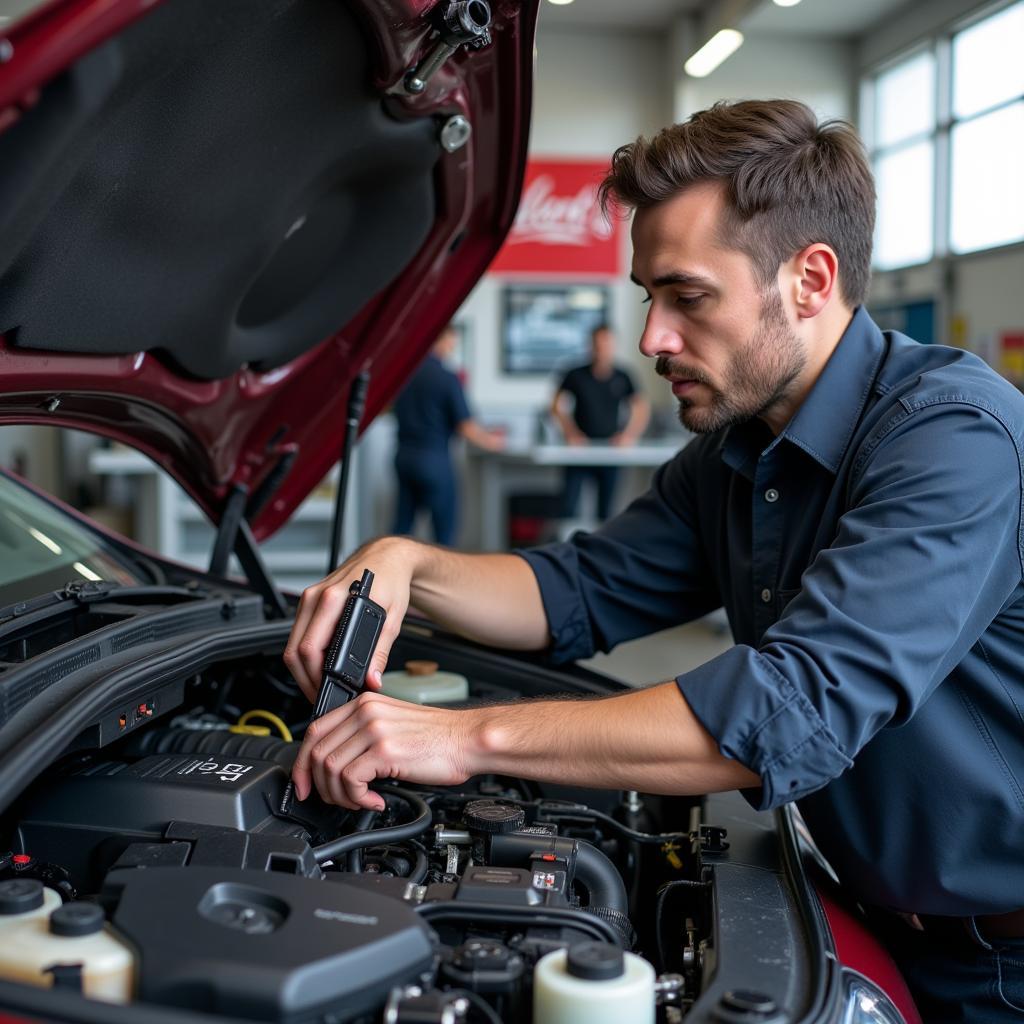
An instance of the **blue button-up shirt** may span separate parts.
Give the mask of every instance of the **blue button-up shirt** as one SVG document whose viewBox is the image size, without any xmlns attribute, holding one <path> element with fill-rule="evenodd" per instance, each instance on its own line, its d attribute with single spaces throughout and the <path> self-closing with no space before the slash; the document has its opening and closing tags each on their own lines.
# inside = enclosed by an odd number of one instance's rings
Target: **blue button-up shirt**
<svg viewBox="0 0 1024 1024">
<path fill-rule="evenodd" d="M 763 786 L 746 797 L 763 809 L 796 800 L 816 840 L 846 882 L 866 901 L 912 912 L 955 915 L 1005 911 L 1024 906 L 1024 548 L 1022 541 L 1024 397 L 974 355 L 883 332 L 859 309 L 807 399 L 778 437 L 758 419 L 697 438 L 656 473 L 651 490 L 597 531 L 523 553 L 539 579 L 556 661 L 579 658 L 725 606 L 737 646 L 676 680 L 681 692 L 723 752 L 760 774 Z"/>
</svg>

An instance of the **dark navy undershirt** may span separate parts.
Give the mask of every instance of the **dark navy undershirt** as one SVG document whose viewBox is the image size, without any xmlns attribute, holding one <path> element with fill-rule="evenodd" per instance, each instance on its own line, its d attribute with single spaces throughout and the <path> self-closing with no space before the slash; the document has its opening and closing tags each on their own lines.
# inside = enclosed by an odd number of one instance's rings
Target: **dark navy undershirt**
<svg viewBox="0 0 1024 1024">
<path fill-rule="evenodd" d="M 980 359 L 959 349 L 921 345 L 897 333 L 883 332 L 859 309 L 806 401 L 777 438 L 758 420 L 697 438 L 656 473 L 651 490 L 595 532 L 524 554 L 540 582 L 556 661 L 579 658 L 725 606 L 737 646 L 676 680 L 683 695 L 724 753 L 759 773 L 764 786 L 745 795 L 758 807 L 771 808 L 796 799 L 818 843 L 846 883 L 865 901 L 911 912 L 952 915 L 1003 912 L 1024 906 L 1024 603 L 1022 529 L 1024 398 Z"/>
<path fill-rule="evenodd" d="M 460 424 L 471 417 L 461 384 L 455 374 L 448 370 L 436 356 L 428 355 L 394 403 L 393 410 L 398 422 L 399 448 L 446 452 L 450 438 Z"/>
</svg>

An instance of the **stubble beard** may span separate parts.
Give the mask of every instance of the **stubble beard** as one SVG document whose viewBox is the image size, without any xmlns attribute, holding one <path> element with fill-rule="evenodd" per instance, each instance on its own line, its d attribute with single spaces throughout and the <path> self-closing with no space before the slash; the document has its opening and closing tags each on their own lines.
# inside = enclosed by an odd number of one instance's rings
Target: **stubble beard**
<svg viewBox="0 0 1024 1024">
<path fill-rule="evenodd" d="M 656 370 L 659 374 L 692 378 L 707 387 L 711 394 L 710 402 L 699 405 L 686 396 L 678 397 L 678 417 L 682 425 L 693 433 L 708 434 L 764 414 L 786 397 L 806 366 L 807 356 L 801 343 L 789 327 L 777 287 L 773 287 L 764 297 L 758 326 L 746 344 L 731 357 L 721 389 L 715 386 L 707 375 L 663 356 L 658 358 Z"/>
</svg>

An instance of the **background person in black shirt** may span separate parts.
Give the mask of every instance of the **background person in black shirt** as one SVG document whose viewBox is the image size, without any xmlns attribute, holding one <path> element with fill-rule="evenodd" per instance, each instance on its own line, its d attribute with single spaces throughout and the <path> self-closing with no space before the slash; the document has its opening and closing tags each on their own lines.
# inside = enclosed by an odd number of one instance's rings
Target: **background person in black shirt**
<svg viewBox="0 0 1024 1024">
<path fill-rule="evenodd" d="M 649 404 L 644 396 L 637 392 L 628 373 L 614 363 L 615 335 L 607 325 L 600 325 L 593 330 L 591 337 L 591 362 L 569 371 L 560 383 L 552 403 L 551 412 L 561 428 L 569 445 L 585 445 L 592 441 L 619 446 L 632 444 L 639 438 L 649 421 Z M 618 472 L 618 467 L 607 465 L 566 466 L 564 482 L 562 515 L 568 519 L 575 515 L 584 479 L 591 477 L 597 486 L 597 515 L 599 520 L 605 520 L 610 514 Z M 573 399 L 572 413 L 566 412 L 567 396 Z"/>
<path fill-rule="evenodd" d="M 430 511 L 435 539 L 439 544 L 451 545 L 455 538 L 458 512 L 456 477 L 449 450 L 449 441 L 454 433 L 483 449 L 495 451 L 504 447 L 504 433 L 485 429 L 473 419 L 458 377 L 443 362 L 454 350 L 458 337 L 455 327 L 448 325 L 392 407 L 398 423 L 398 446 L 394 463 L 399 484 L 394 534 L 411 534 L 417 511 L 424 507 Z"/>
</svg>

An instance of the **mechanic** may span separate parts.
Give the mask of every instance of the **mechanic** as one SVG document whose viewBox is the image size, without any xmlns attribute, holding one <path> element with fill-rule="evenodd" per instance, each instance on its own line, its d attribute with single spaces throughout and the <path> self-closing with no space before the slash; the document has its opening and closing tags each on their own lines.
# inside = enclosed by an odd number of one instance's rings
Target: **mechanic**
<svg viewBox="0 0 1024 1024">
<path fill-rule="evenodd" d="M 633 211 L 633 277 L 650 303 L 640 348 L 671 386 L 683 425 L 700 435 L 655 474 L 651 490 L 595 532 L 522 553 L 467 555 L 390 537 L 372 542 L 303 596 L 284 658 L 306 695 L 313 697 L 323 653 L 353 577 L 371 567 L 390 618 L 371 673 L 376 683 L 409 602 L 448 629 L 505 649 L 546 650 L 555 662 L 580 658 L 725 606 L 737 646 L 673 681 L 610 698 L 454 710 L 416 706 L 369 693 L 323 719 L 306 735 L 293 771 L 300 798 L 315 786 L 326 799 L 348 807 L 381 807 L 367 783 L 379 777 L 451 785 L 483 771 L 576 785 L 683 795 L 737 788 L 759 809 L 797 801 L 812 833 L 848 888 L 875 911 L 926 1021 L 1018 1022 L 1024 1019 L 1024 580 L 1022 552 L 1024 397 L 974 355 L 880 331 L 863 308 L 870 273 L 875 197 L 870 170 L 856 133 L 842 121 L 818 125 L 808 107 L 793 101 L 723 103 L 617 151 L 601 195 Z"/>
<path fill-rule="evenodd" d="M 637 440 L 646 428 L 650 412 L 648 400 L 637 391 L 628 372 L 614 363 L 615 336 L 608 324 L 600 324 L 591 331 L 591 359 L 589 363 L 573 368 L 565 374 L 557 388 L 550 411 L 562 430 L 566 443 L 572 446 L 588 445 L 592 440 L 615 446 L 630 446 Z M 570 465 L 565 467 L 561 516 L 568 518 L 575 516 L 583 484 L 588 478 L 593 480 L 597 490 L 597 519 L 603 521 L 610 515 L 618 474 L 618 467 L 611 465 Z M 571 412 L 567 408 L 569 398 L 572 402 Z"/>
<path fill-rule="evenodd" d="M 424 508 L 429 510 L 435 539 L 439 544 L 451 545 L 456 535 L 458 505 L 456 475 L 449 448 L 452 435 L 458 435 L 484 450 L 498 451 L 504 447 L 504 433 L 486 429 L 472 418 L 459 378 L 443 364 L 454 352 L 459 337 L 455 327 L 450 324 L 444 328 L 428 355 L 394 403 L 393 411 L 398 423 L 398 445 L 395 457 L 398 491 L 394 534 L 408 534 L 412 532 L 417 512 Z"/>
</svg>

